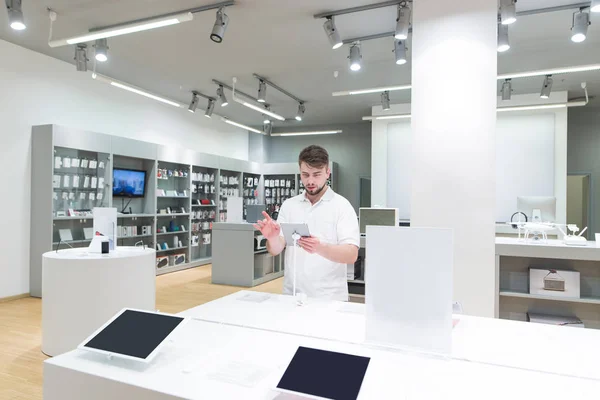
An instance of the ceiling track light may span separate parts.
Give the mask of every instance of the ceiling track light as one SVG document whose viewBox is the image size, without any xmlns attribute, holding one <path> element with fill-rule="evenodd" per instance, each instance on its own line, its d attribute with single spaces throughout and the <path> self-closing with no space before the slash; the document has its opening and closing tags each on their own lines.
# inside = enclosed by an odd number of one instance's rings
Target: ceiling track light
<svg viewBox="0 0 600 400">
<path fill-rule="evenodd" d="M 500 6 L 500 14 L 501 24 L 506 25 L 513 24 L 516 20 L 517 13 L 516 12 L 516 0 L 509 0 Z"/>
<path fill-rule="evenodd" d="M 395 39 L 402 40 L 407 40 L 410 26 L 410 21 L 411 11 L 406 2 L 398 5 L 395 34 L 394 35 Z"/>
<path fill-rule="evenodd" d="M 343 45 L 343 41 L 342 41 L 338 31 L 336 28 L 333 16 L 327 18 L 323 26 L 324 29 L 328 37 L 330 45 L 331 45 L 333 50 L 335 50 L 339 48 Z"/>
<path fill-rule="evenodd" d="M 500 23 L 498 23 L 498 42 L 497 51 L 500 52 L 504 52 L 510 49 L 509 36 L 508 29 L 508 25 L 504 25 Z"/>
<path fill-rule="evenodd" d="M 600 0 L 592 0 L 591 3 L 590 8 L 591 12 L 598 13 L 600 13 Z"/>
<path fill-rule="evenodd" d="M 216 93 L 218 98 L 221 102 L 221 107 L 225 107 L 229 104 L 227 99 L 224 93 L 224 89 L 222 85 L 219 85 L 219 86 Z"/>
<path fill-rule="evenodd" d="M 212 118 L 213 110 L 214 112 L 214 107 L 216 102 L 214 99 L 210 98 L 208 100 L 207 108 L 206 108 L 204 116 L 208 118 Z"/>
<path fill-rule="evenodd" d="M 219 8 L 216 14 L 216 19 L 210 36 L 211 40 L 217 43 L 222 43 L 229 21 L 229 17 L 225 13 L 223 8 Z"/>
<path fill-rule="evenodd" d="M 265 80 L 259 80 L 258 98 L 257 101 L 263 103 L 267 102 L 266 101 L 266 95 L 267 87 L 265 82 L 263 81 Z"/>
<path fill-rule="evenodd" d="M 386 111 L 391 109 L 390 104 L 389 91 L 385 91 L 381 93 L 381 99 L 382 109 Z"/>
<path fill-rule="evenodd" d="M 236 92 L 235 85 L 237 81 L 236 77 L 233 78 L 232 96 L 233 100 L 236 102 L 254 110 L 272 117 L 276 119 L 281 121 L 285 121 L 285 118 L 282 116 L 266 109 L 262 106 L 255 105 L 237 97 L 236 96 Z M 242 93 L 245 96 L 255 101 L 258 100 L 253 98 Z M 267 83 L 267 80 L 262 79 Z"/>
<path fill-rule="evenodd" d="M 83 44 L 80 44 L 76 46 L 74 59 L 76 64 L 76 67 L 77 71 L 82 72 L 86 72 L 87 70 L 87 61 L 90 61 L 87 57 L 87 45 Z"/>
<path fill-rule="evenodd" d="M 586 39 L 587 35 L 588 28 L 590 24 L 590 14 L 580 9 L 580 11 L 573 14 L 573 21 L 571 30 L 572 32 L 571 40 L 576 43 L 582 42 Z"/>
<path fill-rule="evenodd" d="M 197 92 L 195 91 L 191 92 L 193 93 L 192 99 L 188 108 L 188 111 L 192 113 L 195 113 L 196 110 L 199 102 L 199 97 Z"/>
<path fill-rule="evenodd" d="M 270 124 L 264 124 L 263 126 L 263 130 L 264 134 L 268 136 L 271 135 L 272 129 L 272 124 L 268 123 Z"/>
<path fill-rule="evenodd" d="M 101 39 L 97 39 L 94 46 L 95 48 L 95 59 L 100 62 L 105 62 L 108 60 L 107 53 L 109 48 L 107 44 L 107 40 L 108 39 L 105 38 Z"/>
<path fill-rule="evenodd" d="M 263 124 L 270 124 L 271 122 L 271 121 L 267 115 L 265 114 L 263 114 Z M 270 111 L 270 105 L 266 105 L 265 103 L 265 109 L 269 111 Z"/>
<path fill-rule="evenodd" d="M 221 10 L 225 7 L 235 5 L 235 0 L 226 0 L 221 2 L 166 14 L 136 20 L 94 29 L 79 35 L 63 39 L 53 40 L 48 42 L 50 47 L 58 47 L 73 44 L 92 42 L 98 39 L 107 38 L 139 32 L 173 25 L 193 20 L 194 14 L 206 11 L 217 9 Z"/>
<path fill-rule="evenodd" d="M 6 4 L 8 15 L 9 24 L 12 29 L 17 30 L 22 30 L 26 29 L 26 24 L 25 26 L 24 19 L 22 9 L 22 0 L 6 0 Z"/>
<path fill-rule="evenodd" d="M 548 99 L 550 96 L 553 83 L 553 79 L 552 79 L 551 75 L 547 75 L 544 80 L 543 85 L 540 96 L 540 98 L 544 99 Z"/>
<path fill-rule="evenodd" d="M 362 56 L 360 48 L 360 42 L 356 42 L 351 45 L 349 52 L 349 56 L 350 68 L 353 71 L 359 71 L 361 68 L 362 60 Z"/>
<path fill-rule="evenodd" d="M 304 103 L 299 103 L 298 108 L 297 115 L 296 113 L 295 119 L 298 121 L 302 121 L 305 111 L 305 107 Z"/>
<path fill-rule="evenodd" d="M 405 42 L 406 41 L 400 40 L 395 40 L 394 46 L 394 50 L 396 62 L 397 65 L 402 65 L 407 63 L 406 47 Z"/>
<path fill-rule="evenodd" d="M 503 101 L 507 101 L 511 99 L 512 90 L 512 86 L 511 79 L 506 79 L 503 83 L 501 91 Z"/>
<path fill-rule="evenodd" d="M 305 109 L 304 104 L 305 102 L 289 92 L 274 83 L 263 77 L 255 73 L 252 75 L 259 80 L 259 96 L 257 101 L 266 100 L 266 86 L 268 85 L 299 103 L 298 112 L 296 115 L 296 120 L 301 121 L 303 117 Z M 252 97 L 246 95 L 238 90 L 237 92 L 247 97 L 252 99 Z M 274 117 L 281 120 L 286 120 Z M 264 90 L 260 91 L 262 87 Z M 263 95 L 261 98 L 261 94 Z M 235 77 L 234 80 L 235 83 Z"/>
</svg>

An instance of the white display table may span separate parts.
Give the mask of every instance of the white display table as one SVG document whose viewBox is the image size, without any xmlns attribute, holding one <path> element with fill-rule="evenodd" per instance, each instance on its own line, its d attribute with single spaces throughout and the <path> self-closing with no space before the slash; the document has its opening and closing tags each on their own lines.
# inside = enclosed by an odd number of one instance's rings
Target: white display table
<svg viewBox="0 0 600 400">
<path fill-rule="evenodd" d="M 461 316 L 453 332 L 453 344 L 460 359 L 423 356 L 361 342 L 364 337 L 364 305 L 335 302 L 308 302 L 307 306 L 297 307 L 290 297 L 246 292 L 241 292 L 179 314 L 214 320 L 212 322 L 193 319 L 179 330 L 150 365 L 145 366 L 76 350 L 47 361 L 44 365 L 44 400 L 99 399 L 123 400 L 132 398 L 157 399 L 282 399 L 273 389 L 299 345 L 372 357 L 359 399 L 508 399 L 546 399 L 585 398 L 600 391 L 600 372 L 597 367 L 599 332 L 565 327 L 544 326 L 527 323 Z"/>
<path fill-rule="evenodd" d="M 155 250 L 138 247 L 118 247 L 116 251 L 106 254 L 87 253 L 87 248 L 68 249 L 43 253 L 42 294 L 42 350 L 46 355 L 55 356 L 74 349 L 86 338 L 121 309 L 127 307 L 148 310 L 155 310 Z"/>
</svg>

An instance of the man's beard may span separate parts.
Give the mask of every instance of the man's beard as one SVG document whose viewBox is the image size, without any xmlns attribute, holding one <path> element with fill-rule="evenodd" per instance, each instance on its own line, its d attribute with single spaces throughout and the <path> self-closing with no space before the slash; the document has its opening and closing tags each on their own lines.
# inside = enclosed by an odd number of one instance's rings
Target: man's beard
<svg viewBox="0 0 600 400">
<path fill-rule="evenodd" d="M 326 186 L 327 185 L 324 185 L 319 188 L 318 187 L 315 191 L 311 191 L 307 189 L 308 194 L 312 196 L 318 195 Z"/>
</svg>

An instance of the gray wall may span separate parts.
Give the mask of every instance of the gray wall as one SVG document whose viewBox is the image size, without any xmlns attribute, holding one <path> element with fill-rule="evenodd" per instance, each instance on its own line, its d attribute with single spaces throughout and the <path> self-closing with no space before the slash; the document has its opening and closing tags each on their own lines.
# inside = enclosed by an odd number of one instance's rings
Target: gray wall
<svg viewBox="0 0 600 400">
<path fill-rule="evenodd" d="M 358 212 L 360 198 L 359 185 L 359 177 L 371 177 L 371 122 L 363 122 L 354 124 L 302 127 L 293 130 L 321 130 L 342 129 L 342 134 L 282 137 L 264 137 L 267 141 L 264 151 L 266 152 L 264 161 L 269 163 L 282 162 L 296 162 L 301 149 L 313 144 L 320 145 L 328 150 L 331 161 L 338 163 L 337 192 L 349 200 Z M 251 138 L 249 144 L 249 154 L 252 156 L 261 154 L 261 143 L 256 139 Z M 281 131 L 282 127 L 274 131 Z"/>
<path fill-rule="evenodd" d="M 585 107 L 574 107 L 569 109 L 568 116 L 568 151 L 567 155 L 568 173 L 591 173 L 592 199 L 591 214 L 592 226 L 588 227 L 592 234 L 589 237 L 594 240 L 593 233 L 600 232 L 600 108 Z"/>
</svg>

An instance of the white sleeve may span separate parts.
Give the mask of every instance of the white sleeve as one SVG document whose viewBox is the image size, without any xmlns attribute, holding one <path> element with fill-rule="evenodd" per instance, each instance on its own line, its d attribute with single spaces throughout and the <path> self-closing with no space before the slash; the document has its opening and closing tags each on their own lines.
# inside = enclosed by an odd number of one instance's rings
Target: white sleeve
<svg viewBox="0 0 600 400">
<path fill-rule="evenodd" d="M 341 214 L 337 222 L 337 230 L 338 244 L 351 244 L 360 247 L 360 237 L 358 219 L 354 209 L 348 201 L 343 205 Z"/>
</svg>

